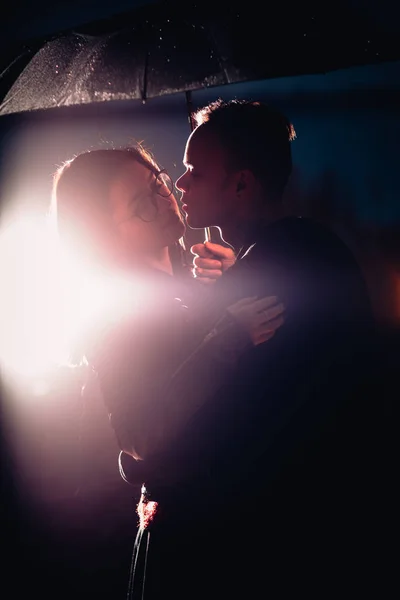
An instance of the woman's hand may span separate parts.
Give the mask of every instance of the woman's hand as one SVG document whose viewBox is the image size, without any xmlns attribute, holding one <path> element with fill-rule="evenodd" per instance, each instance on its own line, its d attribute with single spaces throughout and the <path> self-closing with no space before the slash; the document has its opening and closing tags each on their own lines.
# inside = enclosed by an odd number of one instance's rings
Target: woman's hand
<svg viewBox="0 0 400 600">
<path fill-rule="evenodd" d="M 213 284 L 222 274 L 236 262 L 236 257 L 234 252 L 231 248 L 209 242 L 195 244 L 191 247 L 191 251 L 194 255 L 192 272 L 195 278 L 200 282 L 207 285 Z"/>
<path fill-rule="evenodd" d="M 277 330 L 284 324 L 284 308 L 283 304 L 279 302 L 277 296 L 268 296 L 260 299 L 256 297 L 248 297 L 243 299 L 228 307 L 227 310 L 231 317 L 245 329 L 249 335 L 254 346 L 258 345 L 272 338 Z"/>
</svg>

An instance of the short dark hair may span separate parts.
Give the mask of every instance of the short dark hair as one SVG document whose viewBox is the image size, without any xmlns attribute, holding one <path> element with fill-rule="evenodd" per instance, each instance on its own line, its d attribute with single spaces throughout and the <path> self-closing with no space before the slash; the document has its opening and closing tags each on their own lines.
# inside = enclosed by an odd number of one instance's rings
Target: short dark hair
<svg viewBox="0 0 400 600">
<path fill-rule="evenodd" d="M 250 169 L 262 184 L 269 199 L 280 199 L 292 171 L 291 142 L 295 139 L 296 134 L 293 126 L 283 114 L 268 105 L 258 102 L 246 100 L 234 100 L 226 101 L 219 99 L 197 110 L 193 115 L 195 126 L 206 126 L 218 136 L 228 154 L 228 161 L 227 168 L 232 170 L 246 168 Z"/>
</svg>

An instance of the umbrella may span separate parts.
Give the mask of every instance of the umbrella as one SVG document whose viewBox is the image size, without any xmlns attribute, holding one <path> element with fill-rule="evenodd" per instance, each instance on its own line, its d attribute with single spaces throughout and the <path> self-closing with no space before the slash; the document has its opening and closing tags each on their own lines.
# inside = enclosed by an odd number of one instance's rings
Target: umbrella
<svg viewBox="0 0 400 600">
<path fill-rule="evenodd" d="M 322 6 L 313 0 L 293 5 L 286 2 L 265 6 L 264 15 L 238 1 L 211 3 L 205 0 L 201 3 L 164 2 L 143 6 L 129 13 L 104 21 L 98 21 L 72 31 L 62 32 L 49 38 L 27 42 L 6 66 L 3 60 L 0 115 L 81 104 L 132 99 L 146 100 L 166 94 L 186 92 L 190 101 L 190 91 L 207 87 L 286 76 L 326 72 L 338 69 L 399 59 L 400 51 L 396 36 L 381 30 L 378 25 L 338 3 Z"/>
<path fill-rule="evenodd" d="M 12 51 L 11 57 L 6 54 L 0 67 L 0 116 L 22 114 L 61 107 L 124 100 L 147 100 L 168 94 L 185 92 L 191 129 L 191 91 L 205 88 L 279 77 L 326 72 L 342 68 L 394 60 L 400 56 L 396 37 L 381 30 L 377 24 L 337 2 L 322 8 L 313 0 L 307 0 L 294 6 L 286 2 L 266 6 L 264 16 L 237 1 L 212 3 L 206 0 L 201 3 L 160 2 L 138 7 L 130 12 L 107 20 L 93 22 L 72 31 L 61 32 L 48 38 L 33 40 Z"/>
</svg>

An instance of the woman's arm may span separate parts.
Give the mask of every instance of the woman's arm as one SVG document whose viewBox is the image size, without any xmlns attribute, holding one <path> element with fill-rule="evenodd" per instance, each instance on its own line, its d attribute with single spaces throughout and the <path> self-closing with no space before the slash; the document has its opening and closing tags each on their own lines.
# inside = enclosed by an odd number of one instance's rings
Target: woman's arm
<svg viewBox="0 0 400 600">
<path fill-rule="evenodd" d="M 251 347 L 267 341 L 283 323 L 283 307 L 274 296 L 261 299 L 244 299 L 229 308 L 223 316 L 176 371 L 163 380 L 156 376 L 144 379 L 133 377 L 129 354 L 122 355 L 118 348 L 109 345 L 96 366 L 105 402 L 121 449 L 138 460 L 145 460 L 169 445 L 178 433 L 229 377 L 241 355 Z"/>
</svg>

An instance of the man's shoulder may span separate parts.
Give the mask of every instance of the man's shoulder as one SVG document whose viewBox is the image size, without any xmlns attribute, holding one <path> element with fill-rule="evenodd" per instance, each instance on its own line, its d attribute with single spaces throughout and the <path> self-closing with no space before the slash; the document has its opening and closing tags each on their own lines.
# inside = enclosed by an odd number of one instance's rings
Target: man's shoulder
<svg viewBox="0 0 400 600">
<path fill-rule="evenodd" d="M 302 307 L 312 312 L 316 308 L 334 312 L 342 311 L 357 310 L 370 313 L 370 306 L 368 292 L 363 272 L 350 248 L 332 229 L 311 219 L 298 217 L 288 217 L 259 230 L 256 243 L 242 260 L 241 277 L 246 285 L 250 285 L 263 292 L 267 291 L 276 294 L 289 306 Z"/>
<path fill-rule="evenodd" d="M 309 218 L 297 217 L 286 217 L 259 231 L 257 242 L 249 254 L 254 259 L 263 256 L 272 260 L 276 258 L 285 258 L 298 262 L 304 259 L 320 262 L 327 259 L 331 262 L 354 261 L 351 251 L 341 238 L 329 227 Z"/>
</svg>

